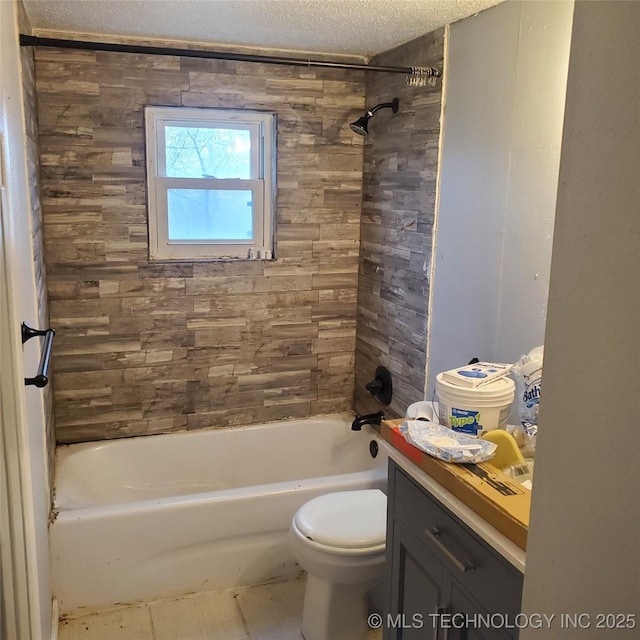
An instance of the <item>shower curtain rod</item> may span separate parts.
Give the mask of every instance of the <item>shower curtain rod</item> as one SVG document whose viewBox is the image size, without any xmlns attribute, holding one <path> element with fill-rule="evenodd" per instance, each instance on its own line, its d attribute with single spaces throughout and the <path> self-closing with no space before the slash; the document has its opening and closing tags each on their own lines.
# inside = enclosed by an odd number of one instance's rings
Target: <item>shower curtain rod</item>
<svg viewBox="0 0 640 640">
<path fill-rule="evenodd" d="M 89 50 L 154 55 L 165 55 L 185 57 L 218 59 L 223 60 L 312 67 L 371 71 L 404 74 L 408 76 L 407 82 L 414 86 L 423 86 L 428 82 L 433 83 L 441 74 L 438 69 L 431 67 L 408 67 L 380 66 L 350 63 L 345 63 L 299 58 L 292 58 L 262 55 L 175 48 L 75 40 L 48 38 L 20 34 L 20 46 L 34 46 Z"/>
</svg>

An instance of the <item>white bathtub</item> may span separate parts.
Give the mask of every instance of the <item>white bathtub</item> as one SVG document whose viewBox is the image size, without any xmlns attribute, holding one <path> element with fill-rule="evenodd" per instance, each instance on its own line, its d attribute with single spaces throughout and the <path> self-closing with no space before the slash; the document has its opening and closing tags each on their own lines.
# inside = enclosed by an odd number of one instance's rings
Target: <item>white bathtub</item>
<svg viewBox="0 0 640 640">
<path fill-rule="evenodd" d="M 369 442 L 376 437 L 368 428 L 356 433 L 350 429 L 352 415 L 338 414 L 305 420 L 295 420 L 251 426 L 132 438 L 105 442 L 60 446 L 57 457 L 55 509 L 58 513 L 50 529 L 53 588 L 62 613 L 173 596 L 186 593 L 260 583 L 296 574 L 299 569 L 287 543 L 288 526 L 295 511 L 310 498 L 333 491 L 386 487 L 386 454 L 382 451 L 374 460 L 369 453 Z"/>
</svg>

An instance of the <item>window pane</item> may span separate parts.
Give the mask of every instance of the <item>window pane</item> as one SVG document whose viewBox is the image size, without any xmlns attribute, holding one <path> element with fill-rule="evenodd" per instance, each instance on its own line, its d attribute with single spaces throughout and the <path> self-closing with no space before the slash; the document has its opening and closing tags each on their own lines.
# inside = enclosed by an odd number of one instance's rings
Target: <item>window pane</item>
<svg viewBox="0 0 640 640">
<path fill-rule="evenodd" d="M 168 237 L 169 241 L 192 240 L 253 240 L 253 207 L 251 190 L 206 190 L 184 189 L 168 189 Z"/>
<path fill-rule="evenodd" d="M 247 129 L 173 126 L 166 125 L 165 130 L 166 162 L 166 177 L 173 177 L 234 179 L 251 179 L 251 132 Z"/>
</svg>

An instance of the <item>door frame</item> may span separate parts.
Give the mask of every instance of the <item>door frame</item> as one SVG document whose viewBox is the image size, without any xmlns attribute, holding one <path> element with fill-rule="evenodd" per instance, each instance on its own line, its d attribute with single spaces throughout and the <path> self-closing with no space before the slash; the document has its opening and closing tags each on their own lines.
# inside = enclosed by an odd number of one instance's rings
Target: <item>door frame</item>
<svg viewBox="0 0 640 640">
<path fill-rule="evenodd" d="M 26 503 L 21 470 L 24 466 L 19 433 L 19 425 L 23 424 L 24 417 L 21 406 L 18 383 L 23 375 L 16 345 L 16 330 L 15 308 L 11 294 L 11 277 L 5 249 L 8 205 L 4 166 L 5 140 L 0 131 L 0 361 L 2 365 L 0 369 L 0 558 L 1 578 L 0 587 L 1 613 L 0 627 L 8 639 L 32 637 L 29 574 L 27 555 L 28 543 L 22 506 Z"/>
<path fill-rule="evenodd" d="M 3 157 L 0 182 L 4 186 L 2 192 L 0 271 L 0 363 L 0 475 L 0 517 L 0 560 L 4 630 L 3 640 L 45 640 L 58 629 L 54 619 L 49 560 L 48 523 L 51 505 L 49 482 L 45 407 L 41 390 L 24 386 L 25 370 L 31 371 L 38 366 L 40 351 L 35 341 L 22 345 L 20 324 L 23 320 L 36 327 L 41 321 L 34 262 L 32 204 L 28 160 L 22 61 L 19 40 L 18 15 L 19 5 L 16 0 L 0 1 L 0 147 Z"/>
</svg>

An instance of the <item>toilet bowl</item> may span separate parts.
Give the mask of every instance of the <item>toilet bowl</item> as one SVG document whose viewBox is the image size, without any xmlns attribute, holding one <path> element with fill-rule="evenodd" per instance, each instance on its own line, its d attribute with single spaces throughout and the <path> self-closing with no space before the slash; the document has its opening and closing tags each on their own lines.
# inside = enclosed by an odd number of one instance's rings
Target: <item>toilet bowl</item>
<svg viewBox="0 0 640 640">
<path fill-rule="evenodd" d="M 293 550 L 301 566 L 308 572 L 301 629 L 305 640 L 360 640 L 365 638 L 369 630 L 367 623 L 368 608 L 367 604 L 368 592 L 382 581 L 385 557 L 386 515 L 386 495 L 378 489 L 332 493 L 323 495 L 306 502 L 294 516 L 289 533 Z"/>
</svg>

